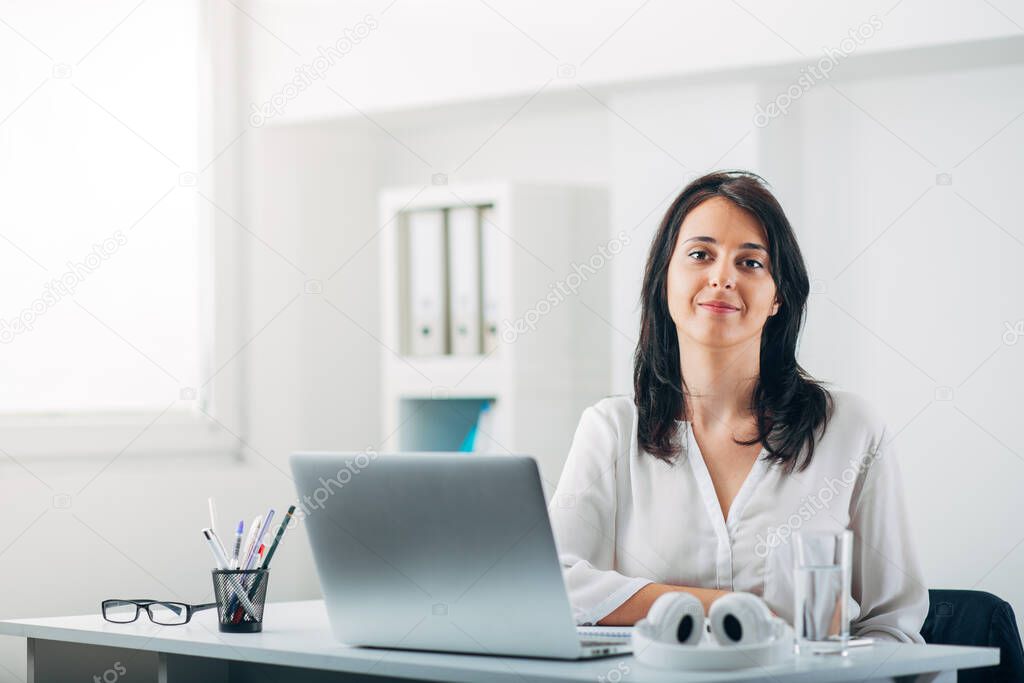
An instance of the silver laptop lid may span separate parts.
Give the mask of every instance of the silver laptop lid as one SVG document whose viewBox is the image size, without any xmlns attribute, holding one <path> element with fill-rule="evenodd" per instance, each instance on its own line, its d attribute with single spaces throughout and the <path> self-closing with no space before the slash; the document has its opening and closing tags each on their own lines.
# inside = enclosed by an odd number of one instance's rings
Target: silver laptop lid
<svg viewBox="0 0 1024 683">
<path fill-rule="evenodd" d="M 579 656 L 580 648 L 556 552 L 536 463 L 531 457 L 444 453 L 384 454 L 348 453 L 295 453 L 290 461 L 333 633 L 342 642 L 357 645 L 480 653 L 568 658 Z"/>
</svg>

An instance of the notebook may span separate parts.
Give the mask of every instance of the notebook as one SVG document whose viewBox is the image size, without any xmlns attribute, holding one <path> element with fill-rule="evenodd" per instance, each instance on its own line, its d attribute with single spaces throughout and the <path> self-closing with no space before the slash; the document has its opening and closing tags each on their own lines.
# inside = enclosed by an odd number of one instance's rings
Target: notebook
<svg viewBox="0 0 1024 683">
<path fill-rule="evenodd" d="M 633 631 L 633 627 L 627 626 L 577 626 L 577 632 L 580 637 L 590 639 L 594 638 L 599 639 L 612 639 L 617 638 L 630 639 Z"/>
</svg>

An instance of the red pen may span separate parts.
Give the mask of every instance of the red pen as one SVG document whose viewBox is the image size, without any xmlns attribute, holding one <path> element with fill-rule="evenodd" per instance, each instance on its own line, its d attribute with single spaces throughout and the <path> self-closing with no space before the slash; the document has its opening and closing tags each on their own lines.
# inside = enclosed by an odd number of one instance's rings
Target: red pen
<svg viewBox="0 0 1024 683">
<path fill-rule="evenodd" d="M 244 614 L 243 609 L 240 604 L 232 616 L 232 623 L 240 623 Z M 258 560 L 257 565 L 260 565 L 265 551 L 265 544 L 261 543 L 258 550 Z"/>
</svg>

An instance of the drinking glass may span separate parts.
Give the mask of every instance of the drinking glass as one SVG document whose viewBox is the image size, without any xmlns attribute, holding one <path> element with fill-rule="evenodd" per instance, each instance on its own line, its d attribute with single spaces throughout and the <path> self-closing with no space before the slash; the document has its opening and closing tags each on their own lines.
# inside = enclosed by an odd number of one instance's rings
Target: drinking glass
<svg viewBox="0 0 1024 683">
<path fill-rule="evenodd" d="M 849 529 L 838 533 L 809 531 L 794 533 L 795 552 L 794 557 L 794 612 L 795 648 L 797 653 L 832 653 L 847 656 L 848 649 L 850 619 L 849 610 L 851 578 L 853 535 Z"/>
</svg>

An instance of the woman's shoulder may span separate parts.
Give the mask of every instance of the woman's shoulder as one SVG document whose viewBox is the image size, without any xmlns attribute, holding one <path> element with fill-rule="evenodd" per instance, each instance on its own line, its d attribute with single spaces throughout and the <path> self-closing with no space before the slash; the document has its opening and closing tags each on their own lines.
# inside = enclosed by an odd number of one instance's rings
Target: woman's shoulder
<svg viewBox="0 0 1024 683">
<path fill-rule="evenodd" d="M 828 389 L 833 401 L 833 410 L 822 440 L 836 447 L 848 456 L 851 449 L 864 453 L 874 453 L 886 437 L 887 422 L 878 408 L 872 401 L 854 392 Z"/>
<path fill-rule="evenodd" d="M 636 412 L 634 403 L 631 396 L 623 395 L 611 395 L 603 398 L 584 410 L 580 420 L 579 429 L 587 433 L 603 433 L 620 441 L 625 437 L 629 437 L 634 433 L 636 424 Z"/>
<path fill-rule="evenodd" d="M 622 454 L 633 452 L 632 442 L 635 431 L 635 410 L 631 397 L 619 395 L 605 397 L 583 410 L 573 441 L 572 453 L 579 453 L 579 457 L 594 461 L 619 460 Z"/>
<path fill-rule="evenodd" d="M 635 403 L 631 395 L 612 395 L 602 398 L 589 408 L 603 417 L 614 426 L 631 426 L 636 413 Z"/>
<path fill-rule="evenodd" d="M 829 424 L 836 423 L 837 427 L 849 430 L 866 431 L 870 433 L 878 432 L 884 429 L 885 423 L 879 411 L 873 403 L 859 394 L 850 391 L 829 389 L 833 402 L 833 412 Z"/>
</svg>

